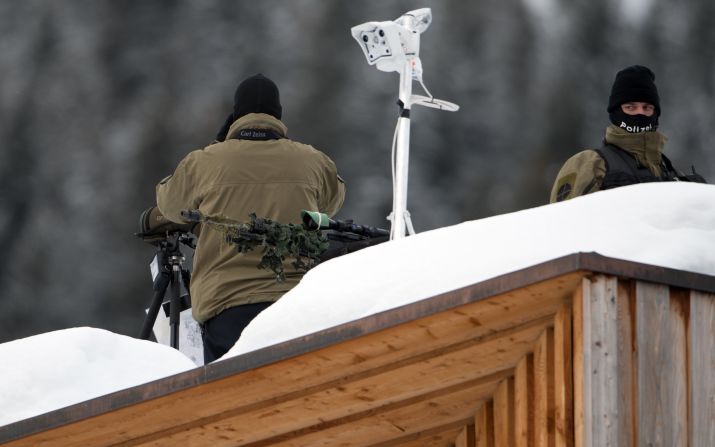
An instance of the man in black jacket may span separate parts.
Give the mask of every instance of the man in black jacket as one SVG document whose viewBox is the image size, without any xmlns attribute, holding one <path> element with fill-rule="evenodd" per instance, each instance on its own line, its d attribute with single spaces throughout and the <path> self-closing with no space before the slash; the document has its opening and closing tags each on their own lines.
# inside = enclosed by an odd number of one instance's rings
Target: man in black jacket
<svg viewBox="0 0 715 447">
<path fill-rule="evenodd" d="M 667 138 L 657 130 L 659 117 L 661 113 L 659 96 L 655 83 L 655 75 L 649 68 L 638 65 L 623 69 L 617 73 L 612 87 L 607 109 L 611 123 L 607 128 L 603 146 L 597 149 L 584 150 L 568 159 L 559 172 L 551 191 L 550 202 L 557 202 L 593 192 L 638 183 L 664 181 L 689 181 L 706 182 L 699 174 L 685 175 L 675 169 L 670 161 L 663 153 Z"/>
</svg>

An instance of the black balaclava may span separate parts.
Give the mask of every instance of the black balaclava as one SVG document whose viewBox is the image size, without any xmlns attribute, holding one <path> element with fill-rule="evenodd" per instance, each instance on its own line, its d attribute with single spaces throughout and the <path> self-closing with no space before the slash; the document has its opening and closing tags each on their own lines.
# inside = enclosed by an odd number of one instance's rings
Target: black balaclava
<svg viewBox="0 0 715 447">
<path fill-rule="evenodd" d="M 257 74 L 246 79 L 240 83 L 235 92 L 234 97 L 234 105 L 233 112 L 229 114 L 216 137 L 216 141 L 224 141 L 227 136 L 228 131 L 233 122 L 241 117 L 250 113 L 265 113 L 273 116 L 280 120 L 282 116 L 282 107 L 280 103 L 279 91 L 275 83 L 261 74 Z"/>
<path fill-rule="evenodd" d="M 661 111 L 658 92 L 654 82 L 656 76 L 649 68 L 637 65 L 625 68 L 617 73 L 612 87 L 607 110 L 609 114 L 610 121 L 615 125 L 631 133 L 657 130 L 658 120 Z M 627 102 L 643 102 L 651 104 L 655 107 L 655 113 L 650 117 L 643 115 L 629 115 L 622 111 L 621 105 Z"/>
</svg>

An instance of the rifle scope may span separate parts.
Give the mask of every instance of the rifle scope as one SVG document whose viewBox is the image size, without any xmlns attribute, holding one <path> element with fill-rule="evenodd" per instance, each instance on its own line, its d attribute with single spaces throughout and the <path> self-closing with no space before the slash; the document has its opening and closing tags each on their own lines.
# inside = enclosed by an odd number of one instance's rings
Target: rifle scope
<svg viewBox="0 0 715 447">
<path fill-rule="evenodd" d="M 312 230 L 323 229 L 328 229 L 340 232 L 347 232 L 369 237 L 380 237 L 389 236 L 390 232 L 387 230 L 374 227 L 358 225 L 354 223 L 350 220 L 344 221 L 330 219 L 327 214 L 311 211 L 301 210 L 301 217 L 304 227 Z"/>
</svg>

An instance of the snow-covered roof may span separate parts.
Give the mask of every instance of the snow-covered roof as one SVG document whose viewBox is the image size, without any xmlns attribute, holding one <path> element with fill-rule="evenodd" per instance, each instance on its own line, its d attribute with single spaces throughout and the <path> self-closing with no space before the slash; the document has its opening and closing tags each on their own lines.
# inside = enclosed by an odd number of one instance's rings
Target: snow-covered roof
<svg viewBox="0 0 715 447">
<path fill-rule="evenodd" d="M 324 263 L 307 274 L 298 286 L 261 314 L 249 325 L 236 345 L 226 356 L 230 357 L 312 333 L 577 252 L 597 252 L 605 256 L 715 276 L 715 187 L 707 185 L 670 183 L 638 185 L 598 193 L 564 202 L 465 223 L 382 244 Z M 179 352 L 165 346 L 90 328 L 76 328 L 34 336 L 0 345 L 0 376 L 0 426 L 9 423 L 193 368 L 193 362 Z"/>
<path fill-rule="evenodd" d="M 637 185 L 604 191 L 563 202 L 496 216 L 418 234 L 411 237 L 375 246 L 330 261 L 310 271 L 298 286 L 282 297 L 278 304 L 270 307 L 251 322 L 228 356 L 244 353 L 468 285 L 573 253 L 596 252 L 609 257 L 700 273 L 715 275 L 715 186 L 680 182 Z"/>
<path fill-rule="evenodd" d="M 84 327 L 67 329 L 37 335 L 1 344 L 0 353 L 0 426 L 47 412 L 194 368 L 195 364 L 188 358 L 176 350 L 160 344 L 116 334 L 102 329 Z"/>
</svg>

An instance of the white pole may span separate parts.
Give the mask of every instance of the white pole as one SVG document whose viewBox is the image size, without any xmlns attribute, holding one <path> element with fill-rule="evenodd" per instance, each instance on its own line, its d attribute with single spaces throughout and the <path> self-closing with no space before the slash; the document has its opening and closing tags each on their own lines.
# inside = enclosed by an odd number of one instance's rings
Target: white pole
<svg viewBox="0 0 715 447">
<path fill-rule="evenodd" d="M 399 99 L 402 103 L 404 108 L 398 120 L 398 126 L 395 159 L 395 183 L 394 188 L 391 234 L 391 240 L 399 239 L 406 236 L 406 224 L 407 202 L 408 179 L 410 132 L 410 113 L 412 90 L 412 58 L 407 58 L 400 72 L 400 78 Z"/>
<path fill-rule="evenodd" d="M 351 33 L 361 47 L 369 64 L 376 65 L 379 70 L 389 72 L 397 71 L 400 75 L 399 98 L 401 105 L 401 111 L 393 138 L 392 157 L 393 193 L 393 208 L 388 218 L 391 222 L 390 239 L 399 239 L 415 233 L 407 207 L 410 130 L 410 112 L 412 105 L 420 105 L 454 112 L 460 108 L 455 104 L 433 98 L 422 82 L 422 66 L 419 58 L 420 34 L 428 28 L 432 19 L 430 7 L 407 12 L 395 21 L 369 22 L 351 28 Z M 412 95 L 412 80 L 419 81 L 427 96 Z"/>
</svg>

